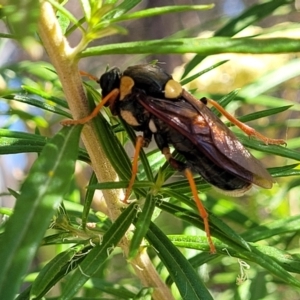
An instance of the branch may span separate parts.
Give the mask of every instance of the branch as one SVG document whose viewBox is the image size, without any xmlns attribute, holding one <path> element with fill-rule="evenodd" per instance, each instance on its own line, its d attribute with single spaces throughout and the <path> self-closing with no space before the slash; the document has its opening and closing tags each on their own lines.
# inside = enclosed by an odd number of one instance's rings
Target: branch
<svg viewBox="0 0 300 300">
<path fill-rule="evenodd" d="M 81 118 L 89 114 L 88 104 L 79 73 L 77 62 L 74 58 L 74 49 L 70 47 L 68 42 L 63 35 L 52 7 L 47 1 L 41 1 L 41 10 L 39 24 L 39 33 L 42 41 L 51 61 L 57 72 L 59 78 L 71 111 L 75 119 Z M 114 181 L 118 179 L 117 175 L 106 156 L 97 137 L 97 133 L 91 122 L 84 126 L 82 137 L 83 141 L 91 160 L 92 166 L 99 182 Z M 143 251 L 131 262 L 137 274 L 145 287 L 154 287 L 153 299 L 173 299 L 171 292 L 161 280 L 159 276 L 145 251 Z M 108 210 L 109 217 L 113 220 L 117 219 L 120 214 L 120 208 L 124 205 L 120 200 L 122 197 L 119 190 L 104 190 L 103 194 Z M 120 245 L 127 256 L 130 242 L 125 236 L 120 243 Z"/>
</svg>

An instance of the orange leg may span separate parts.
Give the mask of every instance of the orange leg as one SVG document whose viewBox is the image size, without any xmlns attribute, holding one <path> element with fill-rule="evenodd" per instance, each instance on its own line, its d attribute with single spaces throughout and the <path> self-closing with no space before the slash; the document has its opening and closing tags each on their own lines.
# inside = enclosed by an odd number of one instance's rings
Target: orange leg
<svg viewBox="0 0 300 300">
<path fill-rule="evenodd" d="M 213 106 L 221 113 L 231 122 L 237 126 L 249 136 L 254 136 L 262 141 L 266 144 L 282 145 L 286 145 L 286 144 L 285 140 L 281 139 L 272 139 L 264 136 L 251 127 L 241 122 L 234 117 L 230 114 L 219 104 L 215 101 L 211 99 L 206 98 L 204 99 Z"/>
<path fill-rule="evenodd" d="M 105 97 L 102 100 L 95 108 L 90 115 L 87 116 L 83 118 L 75 120 L 65 120 L 60 123 L 64 126 L 66 126 L 80 124 L 84 124 L 88 122 L 95 117 L 96 117 L 99 112 L 104 105 L 109 101 L 110 101 L 114 102 L 118 96 L 119 94 L 119 89 L 114 89 Z"/>
<path fill-rule="evenodd" d="M 202 217 L 204 224 L 204 229 L 206 233 L 210 249 L 210 253 L 214 254 L 215 252 L 216 254 L 216 249 L 213 243 L 210 233 L 210 231 L 208 219 L 208 214 L 201 200 L 198 195 L 198 193 L 194 179 L 192 173 L 189 168 L 188 168 L 182 163 L 172 158 L 172 156 L 168 147 L 164 147 L 166 148 L 163 148 L 162 153 L 165 157 L 168 162 L 175 168 L 181 171 L 184 167 L 184 172 L 189 182 L 190 187 L 200 215 Z"/>
<path fill-rule="evenodd" d="M 129 197 L 134 183 L 138 169 L 138 160 L 140 151 L 143 145 L 143 138 L 142 136 L 138 136 L 137 139 L 135 149 L 132 166 L 132 173 L 131 178 L 129 182 L 128 186 L 126 190 L 125 198 L 124 198 L 123 202 L 128 203 L 128 199 Z"/>
<path fill-rule="evenodd" d="M 92 80 L 97 82 L 99 78 L 95 77 L 95 76 L 84 71 L 79 71 L 80 75 L 83 76 L 87 77 Z"/>
<path fill-rule="evenodd" d="M 199 213 L 203 220 L 204 224 L 204 229 L 206 233 L 210 249 L 210 253 L 214 254 L 215 252 L 216 254 L 216 249 L 211 237 L 208 219 L 208 214 L 200 198 L 199 198 L 195 182 L 192 173 L 187 167 L 185 170 L 185 174 L 189 182 L 192 193 L 198 209 Z"/>
</svg>

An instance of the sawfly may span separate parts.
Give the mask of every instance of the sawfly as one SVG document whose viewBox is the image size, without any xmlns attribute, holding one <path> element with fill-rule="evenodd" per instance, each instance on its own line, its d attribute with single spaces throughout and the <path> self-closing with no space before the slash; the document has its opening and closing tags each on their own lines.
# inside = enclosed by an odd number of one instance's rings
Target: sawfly
<svg viewBox="0 0 300 300">
<path fill-rule="evenodd" d="M 153 137 L 158 147 L 172 167 L 185 173 L 191 187 L 192 193 L 200 214 L 204 221 L 204 226 L 212 254 L 216 251 L 210 233 L 207 213 L 198 195 L 192 172 L 200 174 L 203 179 L 218 189 L 234 196 L 240 196 L 250 189 L 253 184 L 268 189 L 272 187 L 274 180 L 264 167 L 241 143 L 228 127 L 208 108 L 207 104 L 210 104 L 219 110 L 231 122 L 236 125 L 248 135 L 253 136 L 261 140 L 266 144 L 285 144 L 284 140 L 266 138 L 252 128 L 242 123 L 228 113 L 215 101 L 207 98 L 197 99 L 188 92 L 164 70 L 155 64 L 144 64 L 128 67 L 123 73 L 117 68 L 111 69 L 102 75 L 98 81 L 102 90 L 102 100 L 90 115 L 79 120 L 72 120 L 64 121 L 63 125 L 83 124 L 95 117 L 103 106 L 109 106 L 112 114 L 120 117 L 135 130 L 143 133 L 143 137 L 137 138 L 137 143 L 134 164 L 137 164 L 138 151 L 142 147 L 147 147 Z M 170 144 L 184 158 L 185 163 L 173 158 L 170 151 Z M 128 198 L 136 175 L 134 171 L 125 196 L 125 202 Z"/>
</svg>

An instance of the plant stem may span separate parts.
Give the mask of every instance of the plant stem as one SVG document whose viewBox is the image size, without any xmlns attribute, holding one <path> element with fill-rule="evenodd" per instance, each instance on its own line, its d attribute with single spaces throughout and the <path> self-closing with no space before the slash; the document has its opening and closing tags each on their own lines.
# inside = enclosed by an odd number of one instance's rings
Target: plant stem
<svg viewBox="0 0 300 300">
<path fill-rule="evenodd" d="M 41 10 L 39 24 L 39 31 L 40 37 L 52 63 L 55 68 L 60 79 L 67 100 L 71 111 L 75 119 L 81 118 L 89 114 L 88 103 L 84 91 L 79 73 L 76 59 L 74 59 L 74 49 L 70 47 L 68 42 L 65 38 L 62 33 L 51 4 L 45 1 L 41 1 Z M 104 152 L 98 139 L 96 131 L 92 124 L 88 122 L 85 126 L 82 132 L 82 138 L 85 146 L 90 157 L 92 166 L 99 182 L 111 181 L 115 181 L 118 177 L 111 165 Z M 146 251 L 143 251 L 131 262 L 137 274 L 145 287 L 154 287 L 153 299 L 173 299 L 171 292 L 162 281 L 150 260 Z M 120 209 L 124 204 L 119 200 L 123 198 L 119 190 L 104 190 L 103 194 L 108 210 L 109 217 L 114 220 L 121 214 Z M 127 256 L 130 242 L 125 236 L 119 245 Z"/>
</svg>

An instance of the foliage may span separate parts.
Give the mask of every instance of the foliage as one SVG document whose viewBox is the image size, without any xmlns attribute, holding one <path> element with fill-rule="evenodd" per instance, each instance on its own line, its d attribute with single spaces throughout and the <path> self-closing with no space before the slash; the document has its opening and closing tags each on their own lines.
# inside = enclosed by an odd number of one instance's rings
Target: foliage
<svg viewBox="0 0 300 300">
<path fill-rule="evenodd" d="M 240 200 L 219 194 L 200 178 L 196 179 L 198 189 L 210 214 L 209 221 L 217 253 L 212 255 L 203 232 L 203 223 L 196 212 L 187 180 L 169 180 L 174 173 L 156 149 L 142 152 L 140 158 L 141 164 L 132 197 L 139 200 L 125 207 L 119 203 L 120 189 L 126 188 L 131 174 L 130 156 L 123 149 L 129 140 L 135 142 L 135 133 L 104 109 L 90 126 L 65 127 L 57 131 L 56 125 L 61 119 L 70 117 L 69 106 L 75 118 L 90 110 L 100 98 L 94 81 L 85 83 L 86 100 L 77 70 L 78 63 L 82 58 L 116 54 L 196 54 L 185 66 L 182 77 L 185 83 L 219 69 L 219 64 L 226 68 L 226 62 L 220 60 L 205 68 L 200 64 L 207 56 L 220 53 L 277 54 L 297 52 L 300 48 L 300 38 L 265 37 L 263 32 L 260 38 L 251 35 L 233 38 L 239 32 L 274 14 L 279 9 L 293 11 L 292 0 L 278 0 L 255 5 L 219 27 L 210 38 L 202 38 L 176 35 L 159 40 L 144 40 L 93 46 L 89 43 L 111 35 L 126 34 L 127 30 L 122 22 L 165 14 L 212 9 L 212 5 L 179 6 L 161 7 L 132 11 L 141 1 L 81 1 L 82 17 L 78 18 L 69 11 L 65 2 L 50 0 L 37 5 L 37 1 L 28 1 L 21 11 L 16 0 L 1 8 L 1 17 L 10 32 L 0 34 L 3 38 L 18 40 L 30 54 L 44 46 L 50 58 L 51 64 L 41 61 L 22 61 L 2 66 L 0 74 L 5 83 L 1 91 L 1 104 L 5 105 L 5 123 L 0 130 L 0 154 L 38 153 L 33 164 L 22 182 L 19 191 L 8 188 L 8 193 L 17 200 L 14 209 L 1 208 L 2 218 L 0 242 L 0 299 L 7 299 L 25 299 L 103 299 L 151 299 L 170 299 L 167 286 L 171 287 L 173 298 L 179 299 L 296 299 L 300 285 L 297 275 L 300 271 L 299 260 L 298 205 L 292 198 L 299 194 L 299 138 L 288 135 L 287 147 L 265 145 L 237 133 L 240 140 L 260 158 L 274 156 L 269 171 L 279 182 L 272 190 L 257 190 Z M 244 112 L 243 121 L 255 121 L 265 134 L 280 137 L 288 126 L 298 131 L 300 124 L 280 115 L 290 116 L 299 112 L 299 106 L 282 98 L 285 83 L 299 75 L 299 59 L 290 57 L 282 66 L 248 82 L 239 93 L 206 92 L 231 110 L 241 106 L 240 111 Z M 92 163 L 95 171 L 90 176 L 87 188 L 83 190 L 75 179 L 79 176 L 75 170 L 76 160 L 81 166 Z M 102 213 L 90 207 L 98 189 L 103 191 L 107 207 Z M 63 40 L 79 30 L 83 37 L 73 49 Z M 47 31 L 48 22 L 57 22 L 49 13 L 53 6 L 60 26 Z M 50 253 L 50 258 L 38 262 L 38 266 L 33 265 L 38 249 L 40 253 Z M 21 120 L 27 128 L 22 132 L 14 130 L 12 125 Z M 276 33 L 278 27 L 274 26 L 263 31 Z M 82 132 L 85 148 L 79 145 L 79 139 Z M 258 112 L 248 113 L 247 108 L 259 108 Z M 102 150 L 105 155 L 97 160 L 93 161 Z M 28 47 L 28 40 L 33 41 L 34 50 Z M 115 170 L 120 180 L 114 181 L 115 174 L 110 170 Z M 127 258 L 125 262 L 117 244 Z M 265 119 L 271 120 L 266 126 Z"/>
</svg>

